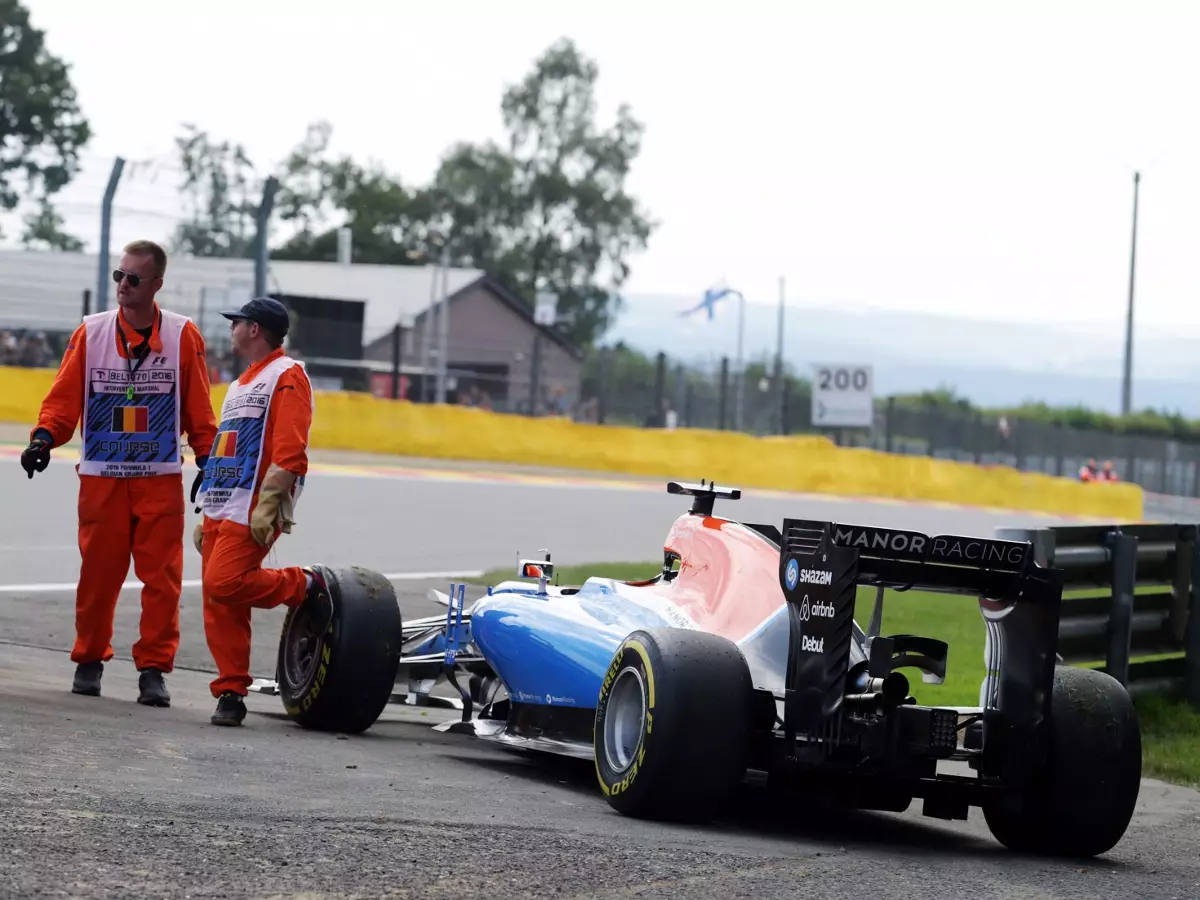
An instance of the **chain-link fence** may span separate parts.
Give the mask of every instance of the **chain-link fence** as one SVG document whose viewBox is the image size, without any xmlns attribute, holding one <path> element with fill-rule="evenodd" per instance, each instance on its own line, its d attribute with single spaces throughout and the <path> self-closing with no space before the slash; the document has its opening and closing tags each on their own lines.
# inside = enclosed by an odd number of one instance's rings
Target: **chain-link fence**
<svg viewBox="0 0 1200 900">
<path fill-rule="evenodd" d="M 578 421 L 640 427 L 737 429 L 756 434 L 823 433 L 840 444 L 1022 469 L 1073 478 L 1088 461 L 1111 462 L 1118 477 L 1157 493 L 1200 497 L 1200 446 L 1190 442 L 1078 429 L 895 398 L 879 399 L 872 428 L 829 431 L 812 427 L 810 384 L 791 375 L 781 380 L 763 363 L 750 364 L 740 380 L 730 359 L 686 366 L 661 355 L 651 359 L 623 348 L 599 348 L 570 363 L 539 359 L 531 347 L 476 340 L 468 344 L 450 338 L 443 376 L 444 401 L 523 415 L 564 416 Z M 397 328 L 365 353 L 359 323 L 296 313 L 287 351 L 305 362 L 316 389 L 361 392 L 418 402 L 438 402 L 438 347 L 424 348 L 412 330 Z M 56 367 L 70 332 L 7 328 L 0 331 L 0 365 Z M 227 383 L 243 370 L 246 361 L 237 359 L 228 340 L 228 322 L 217 313 L 229 303 L 223 296 L 197 311 L 195 318 L 206 338 L 211 382 Z"/>
</svg>

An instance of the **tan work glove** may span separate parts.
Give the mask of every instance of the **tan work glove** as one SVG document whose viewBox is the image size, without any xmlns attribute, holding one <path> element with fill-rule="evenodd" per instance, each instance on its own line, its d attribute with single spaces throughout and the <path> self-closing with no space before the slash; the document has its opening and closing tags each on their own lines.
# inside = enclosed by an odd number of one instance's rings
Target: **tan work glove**
<svg viewBox="0 0 1200 900">
<path fill-rule="evenodd" d="M 193 542 L 198 553 L 203 553 L 202 547 L 203 541 L 203 527 L 202 523 L 198 523 L 195 527 L 193 533 Z"/>
<path fill-rule="evenodd" d="M 250 526 L 252 536 L 259 545 L 265 547 L 272 539 L 277 527 L 284 533 L 290 533 L 291 527 L 294 523 L 291 490 L 296 480 L 295 475 L 271 463 L 261 485 L 257 503 L 251 515 Z"/>
</svg>

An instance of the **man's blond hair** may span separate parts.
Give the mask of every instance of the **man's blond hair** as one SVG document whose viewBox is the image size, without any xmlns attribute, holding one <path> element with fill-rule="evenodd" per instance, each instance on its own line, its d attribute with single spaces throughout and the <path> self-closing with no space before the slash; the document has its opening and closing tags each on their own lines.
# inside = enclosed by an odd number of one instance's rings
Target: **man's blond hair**
<svg viewBox="0 0 1200 900">
<path fill-rule="evenodd" d="M 143 239 L 134 241 L 126 245 L 123 249 L 125 253 L 133 255 L 148 255 L 152 257 L 158 278 L 164 277 L 167 266 L 167 255 L 164 249 L 158 244 L 152 241 Z"/>
</svg>

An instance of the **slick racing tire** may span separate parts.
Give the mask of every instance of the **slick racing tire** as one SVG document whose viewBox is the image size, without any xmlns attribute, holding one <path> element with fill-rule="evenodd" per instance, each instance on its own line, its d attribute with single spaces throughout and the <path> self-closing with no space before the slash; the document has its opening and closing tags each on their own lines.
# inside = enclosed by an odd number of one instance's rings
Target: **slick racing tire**
<svg viewBox="0 0 1200 900">
<path fill-rule="evenodd" d="M 598 699 L 594 731 L 594 761 L 601 788 L 611 808 L 634 817 L 687 822 L 707 822 L 716 816 L 744 779 L 752 718 L 753 687 L 747 663 L 736 645 L 721 637 L 701 632 L 670 628 L 652 628 L 631 633 L 617 650 L 603 680 Z"/>
<path fill-rule="evenodd" d="M 1051 703 L 1050 742 L 1047 763 L 1022 796 L 999 799 L 984 806 L 984 816 L 991 833 L 1001 844 L 1017 852 L 1070 857 L 1092 857 L 1105 853 L 1120 841 L 1133 815 L 1140 788 L 1142 752 L 1139 724 L 1130 695 L 1115 678 L 1098 670 L 1061 666 L 1055 668 Z"/>
<path fill-rule="evenodd" d="M 277 684 L 287 716 L 305 728 L 356 734 L 369 728 L 383 711 L 393 691 L 401 651 L 402 619 L 392 583 L 378 573 L 358 567 L 334 568 L 315 566 L 325 578 L 331 592 L 334 612 L 332 622 L 324 634 L 315 634 L 305 606 L 289 609 L 283 623 L 277 662 Z"/>
</svg>

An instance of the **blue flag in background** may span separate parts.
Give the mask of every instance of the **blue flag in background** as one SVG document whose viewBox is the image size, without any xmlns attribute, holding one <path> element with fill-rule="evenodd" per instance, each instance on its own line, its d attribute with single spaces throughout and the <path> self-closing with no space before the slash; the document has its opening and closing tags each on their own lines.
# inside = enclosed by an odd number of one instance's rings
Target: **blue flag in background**
<svg viewBox="0 0 1200 900">
<path fill-rule="evenodd" d="M 710 322 L 714 319 L 716 303 L 728 296 L 738 294 L 733 289 L 726 287 L 706 289 L 702 299 L 696 306 L 678 313 L 679 317 L 689 317 L 702 310 L 707 310 L 707 318 Z"/>
</svg>

